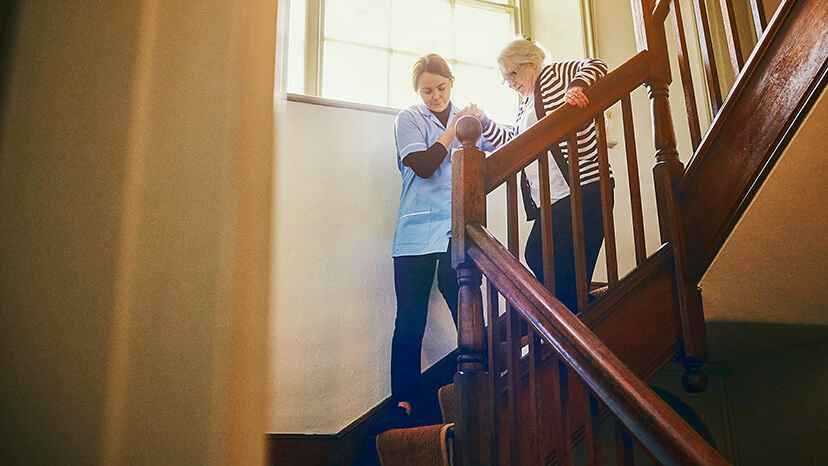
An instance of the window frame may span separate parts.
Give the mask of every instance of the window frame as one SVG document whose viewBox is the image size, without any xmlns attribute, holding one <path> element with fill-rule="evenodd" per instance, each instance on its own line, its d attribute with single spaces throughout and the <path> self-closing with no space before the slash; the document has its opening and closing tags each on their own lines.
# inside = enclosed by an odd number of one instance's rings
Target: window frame
<svg viewBox="0 0 828 466">
<path fill-rule="evenodd" d="M 336 39 L 325 39 L 324 35 L 325 27 L 325 0 L 306 0 L 305 31 L 305 53 L 303 95 L 310 97 L 325 99 L 321 96 L 322 86 L 322 77 L 324 58 L 324 48 L 326 40 L 336 43 L 351 44 L 350 42 Z M 485 0 L 441 0 L 453 7 L 457 5 L 469 6 L 486 9 L 491 11 L 508 12 L 514 22 L 513 27 L 516 34 L 528 34 L 528 25 L 529 11 L 528 0 L 508 0 L 502 3 Z M 359 44 L 352 44 L 388 53 L 405 54 L 409 53 L 388 47 Z M 477 63 L 464 61 L 453 57 L 445 59 L 453 69 L 459 64 L 471 66 L 481 66 Z M 356 105 L 367 105 L 356 102 L 352 102 Z M 389 102 L 388 95 L 385 102 Z"/>
</svg>

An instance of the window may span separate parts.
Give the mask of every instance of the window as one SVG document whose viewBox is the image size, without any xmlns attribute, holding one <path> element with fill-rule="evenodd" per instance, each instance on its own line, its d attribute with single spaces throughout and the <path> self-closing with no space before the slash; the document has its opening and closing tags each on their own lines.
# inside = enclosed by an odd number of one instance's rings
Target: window
<svg viewBox="0 0 828 466">
<path fill-rule="evenodd" d="M 475 101 L 493 118 L 506 122 L 514 118 L 518 101 L 516 94 L 503 85 L 495 63 L 497 52 L 516 34 L 519 11 L 515 0 L 290 0 L 286 91 L 346 101 L 398 108 L 404 108 L 420 101 L 411 85 L 411 68 L 418 57 L 431 52 L 438 53 L 448 61 L 456 78 L 452 99 L 459 107 Z"/>
</svg>

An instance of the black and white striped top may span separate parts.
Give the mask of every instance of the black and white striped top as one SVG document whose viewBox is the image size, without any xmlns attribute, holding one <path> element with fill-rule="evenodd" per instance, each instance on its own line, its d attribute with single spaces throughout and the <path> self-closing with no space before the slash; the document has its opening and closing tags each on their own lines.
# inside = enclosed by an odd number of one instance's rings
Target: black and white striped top
<svg viewBox="0 0 828 466">
<path fill-rule="evenodd" d="M 607 73 L 607 64 L 599 59 L 592 58 L 584 60 L 552 63 L 543 67 L 536 86 L 534 99 L 526 99 L 520 104 L 515 124 L 510 128 L 487 119 L 484 122 L 483 136 L 498 148 L 528 128 L 522 128 L 516 123 L 521 122 L 524 112 L 535 111 L 533 101 L 541 100 L 546 114 L 565 104 L 565 92 L 569 87 L 576 86 L 587 88 Z M 580 178 L 582 186 L 599 180 L 597 137 L 594 121 L 591 121 L 577 131 Z M 561 141 L 559 146 L 564 155 L 568 158 L 566 141 Z M 545 115 L 538 114 L 537 120 Z"/>
</svg>

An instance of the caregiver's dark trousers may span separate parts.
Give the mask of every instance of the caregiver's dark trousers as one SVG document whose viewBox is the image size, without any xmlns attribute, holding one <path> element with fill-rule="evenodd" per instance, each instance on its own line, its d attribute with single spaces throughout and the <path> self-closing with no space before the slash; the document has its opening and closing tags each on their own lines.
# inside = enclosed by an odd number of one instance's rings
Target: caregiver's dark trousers
<svg viewBox="0 0 828 466">
<path fill-rule="evenodd" d="M 429 299 L 436 266 L 438 287 L 450 310 L 456 326 L 457 322 L 458 294 L 459 289 L 456 272 L 451 265 L 451 243 L 446 252 L 423 255 L 394 257 L 394 273 L 397 308 L 391 355 L 391 377 L 392 399 L 394 403 L 408 402 L 414 406 L 419 402 L 419 385 L 421 370 L 421 359 L 422 343 L 426 325 Z"/>
</svg>

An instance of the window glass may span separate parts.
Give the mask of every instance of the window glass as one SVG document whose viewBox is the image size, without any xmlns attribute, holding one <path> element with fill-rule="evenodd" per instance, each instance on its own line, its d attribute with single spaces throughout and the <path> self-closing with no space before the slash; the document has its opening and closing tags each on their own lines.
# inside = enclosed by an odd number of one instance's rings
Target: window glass
<svg viewBox="0 0 828 466">
<path fill-rule="evenodd" d="M 383 106 L 387 105 L 388 55 L 387 51 L 329 41 L 326 41 L 323 53 L 324 65 L 322 77 L 322 97 Z"/>
<path fill-rule="evenodd" d="M 516 93 L 500 83 L 501 79 L 500 74 L 491 68 L 474 65 L 468 65 L 460 63 L 454 67 L 455 83 L 453 90 L 453 99 L 456 104 L 461 107 L 471 102 L 475 103 L 491 118 L 501 124 L 513 124 L 517 109 L 518 102 Z"/>
<path fill-rule="evenodd" d="M 390 62 L 389 85 L 388 106 L 395 108 L 405 108 L 421 101 L 414 90 L 412 80 L 412 72 L 413 66 L 418 56 L 414 54 L 406 54 L 396 53 L 391 55 Z"/>
<path fill-rule="evenodd" d="M 497 51 L 514 36 L 515 19 L 519 12 L 513 1 L 467 0 L 290 0 L 287 92 L 319 92 L 320 97 L 398 108 L 404 108 L 420 101 L 411 84 L 412 67 L 417 58 L 428 53 L 437 53 L 446 59 L 458 80 L 453 96 L 454 102 L 460 106 L 472 101 L 482 105 L 490 116 L 513 115 L 518 103 L 517 95 L 501 85 L 495 62 Z M 318 26 L 322 31 L 318 38 L 306 35 L 306 30 L 315 31 Z M 321 11 L 317 26 L 314 12 L 309 18 L 307 12 Z"/>
<path fill-rule="evenodd" d="M 453 13 L 451 5 L 447 2 L 438 0 L 391 0 L 391 6 L 389 48 L 419 54 L 427 51 L 439 54 L 445 58 L 454 56 L 454 40 Z"/>
<path fill-rule="evenodd" d="M 291 0 L 289 4 L 288 52 L 287 61 L 287 74 L 286 91 L 293 93 L 304 93 L 305 74 L 305 52 L 306 42 L 305 38 L 306 30 L 306 10 L 307 6 L 305 0 Z"/>
<path fill-rule="evenodd" d="M 456 56 L 464 61 L 492 66 L 495 62 L 497 54 L 508 41 L 514 37 L 511 15 L 507 12 L 495 11 L 479 8 L 475 8 L 458 4 L 455 8 L 455 18 Z"/>
<path fill-rule="evenodd" d="M 367 45 L 378 45 L 385 47 L 388 37 L 388 0 L 326 0 L 324 8 L 325 22 L 325 37 L 339 40 Z"/>
</svg>

